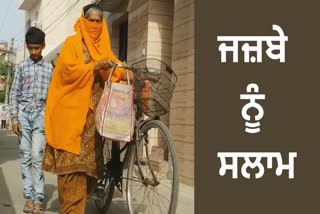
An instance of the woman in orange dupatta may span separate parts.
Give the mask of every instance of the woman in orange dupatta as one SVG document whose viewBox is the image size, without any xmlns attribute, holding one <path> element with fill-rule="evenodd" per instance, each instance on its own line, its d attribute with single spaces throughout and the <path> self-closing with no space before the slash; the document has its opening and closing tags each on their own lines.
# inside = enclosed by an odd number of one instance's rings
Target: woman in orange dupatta
<svg viewBox="0 0 320 214">
<path fill-rule="evenodd" d="M 83 14 L 77 21 L 74 27 L 76 34 L 66 39 L 57 62 L 49 89 L 46 107 L 45 122 L 45 130 L 47 141 L 43 162 L 43 170 L 57 174 L 58 178 L 58 190 L 61 207 L 60 213 L 74 213 L 79 214 L 84 213 L 86 203 L 94 189 L 97 180 L 101 175 L 103 167 L 102 142 L 102 137 L 95 131 L 95 109 L 99 101 L 104 85 L 104 83 L 107 79 L 112 62 L 120 62 L 112 53 L 106 21 L 103 18 L 102 9 L 96 5 L 90 4 L 83 8 Z M 126 78 L 125 72 L 121 69 L 116 69 L 111 79 L 113 81 L 119 81 Z M 133 77 L 131 71 L 129 76 Z"/>
</svg>

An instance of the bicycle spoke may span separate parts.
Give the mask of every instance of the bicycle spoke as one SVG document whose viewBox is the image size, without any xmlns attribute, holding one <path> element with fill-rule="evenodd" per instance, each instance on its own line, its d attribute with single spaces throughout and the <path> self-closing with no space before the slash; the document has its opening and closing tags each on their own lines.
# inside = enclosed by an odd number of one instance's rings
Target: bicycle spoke
<svg viewBox="0 0 320 214">
<path fill-rule="evenodd" d="M 159 180 L 158 178 L 158 182 L 159 182 L 168 175 L 166 174 L 164 174 Z"/>
<path fill-rule="evenodd" d="M 160 193 L 158 191 L 154 190 L 153 191 L 155 192 L 160 196 L 166 200 L 171 201 L 168 199 Z"/>
<path fill-rule="evenodd" d="M 166 177 L 168 172 L 172 170 L 169 170 L 167 173 L 164 173 L 164 175 L 161 178 L 157 180 L 160 182 L 164 177 Z M 160 174 L 160 169 L 159 172 L 157 173 L 157 175 Z M 169 164 L 168 164 L 169 165 Z M 157 177 L 158 177 L 158 176 Z"/>
<path fill-rule="evenodd" d="M 124 178 L 122 179 L 134 181 L 136 182 L 143 183 L 143 181 L 142 180 L 134 179 Z"/>
<path fill-rule="evenodd" d="M 155 197 L 154 197 L 153 197 L 152 202 L 151 204 L 153 204 L 153 203 L 155 199 Z M 153 206 L 150 206 L 152 207 L 151 210 L 152 211 L 153 211 L 153 208 L 152 210 Z M 154 192 L 153 191 L 153 195 L 154 196 Z M 155 212 L 152 212 L 152 214 L 153 213 Z"/>
<path fill-rule="evenodd" d="M 128 185 L 131 189 L 131 192 L 128 192 L 129 208 L 131 214 L 141 213 L 142 214 L 171 214 L 175 213 L 177 200 L 177 187 L 176 165 L 173 165 L 173 161 L 176 161 L 175 152 L 170 145 L 172 143 L 172 139 L 168 137 L 168 132 L 160 121 L 151 121 L 153 125 L 146 127 L 143 132 L 144 134 L 142 140 L 140 140 L 136 148 L 135 159 L 131 159 L 128 176 L 132 180 L 128 180 Z"/>
<path fill-rule="evenodd" d="M 139 189 L 132 193 L 132 195 L 133 195 L 144 187 L 142 184 L 141 187 Z"/>
<path fill-rule="evenodd" d="M 170 191 L 172 187 L 170 187 L 162 183 L 161 184 L 162 186 L 168 188 L 166 189 L 170 189 Z"/>
<path fill-rule="evenodd" d="M 162 208 L 162 205 L 161 207 L 159 201 L 163 202 L 161 203 L 164 204 L 165 208 L 166 207 L 165 203 L 159 198 L 158 199 L 160 200 L 157 200 L 159 207 L 160 208 Z M 168 199 L 168 201 L 169 201 L 169 200 Z"/>
<path fill-rule="evenodd" d="M 144 200 L 145 201 L 147 197 L 145 196 L 148 189 L 147 187 L 144 192 L 143 202 L 142 200 L 141 204 L 144 204 Z M 150 193 L 149 191 L 148 196 Z"/>
</svg>

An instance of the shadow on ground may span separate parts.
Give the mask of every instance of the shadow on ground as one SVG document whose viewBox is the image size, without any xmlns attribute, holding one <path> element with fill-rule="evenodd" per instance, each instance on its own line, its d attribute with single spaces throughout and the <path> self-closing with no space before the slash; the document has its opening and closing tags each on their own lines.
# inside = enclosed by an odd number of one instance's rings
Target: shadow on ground
<svg viewBox="0 0 320 214">
<path fill-rule="evenodd" d="M 18 137 L 14 135 L 9 131 L 8 130 L 4 131 L 0 130 L 0 166 L 8 161 L 11 161 L 16 160 L 19 158 Z"/>
<path fill-rule="evenodd" d="M 60 203 L 58 199 L 59 198 L 52 200 L 53 198 L 54 192 L 58 190 L 57 189 L 56 185 L 50 184 L 45 184 L 44 188 L 45 198 L 43 202 L 43 205 L 46 210 L 47 211 L 56 212 L 58 213 L 60 207 Z M 49 201 L 51 201 L 50 204 L 49 203 L 48 205 Z"/>
<path fill-rule="evenodd" d="M 122 194 L 121 192 L 117 191 L 114 192 L 112 203 L 107 213 L 110 214 L 129 214 L 126 201 L 123 199 Z M 95 204 L 93 200 L 91 200 L 87 203 L 86 210 L 85 214 L 94 214 L 98 213 L 97 208 L 96 210 Z"/>
<path fill-rule="evenodd" d="M 7 184 L 6 180 L 5 180 L 3 171 L 1 167 L 0 168 L 0 213 L 5 214 L 16 214 L 16 212 L 13 205 L 13 202 L 10 195 Z"/>
</svg>

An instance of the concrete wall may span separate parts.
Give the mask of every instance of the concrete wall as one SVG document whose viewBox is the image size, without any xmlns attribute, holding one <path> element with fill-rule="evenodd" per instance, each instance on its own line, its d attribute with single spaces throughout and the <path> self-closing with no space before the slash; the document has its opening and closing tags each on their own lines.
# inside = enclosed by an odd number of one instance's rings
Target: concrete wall
<svg viewBox="0 0 320 214">
<path fill-rule="evenodd" d="M 149 5 L 148 0 L 133 0 L 128 10 L 129 14 L 128 15 L 128 63 L 130 64 L 139 60 L 146 58 L 147 50 L 148 28 L 148 9 Z"/>
<path fill-rule="evenodd" d="M 181 182 L 194 186 L 194 0 L 133 0 L 129 8 L 128 59 L 129 63 L 146 58 L 151 57 L 160 59 L 172 66 L 178 76 L 178 80 L 171 104 L 171 110 L 169 114 L 161 118 L 168 125 L 173 136 L 177 151 L 180 178 Z"/>
<path fill-rule="evenodd" d="M 178 80 L 171 104 L 170 121 L 170 130 L 173 135 L 177 151 L 178 160 L 180 171 L 180 180 L 184 183 L 191 185 L 194 185 L 194 0 L 175 0 L 174 11 L 172 57 L 172 67 L 178 76 Z"/>
<path fill-rule="evenodd" d="M 46 47 L 43 52 L 43 56 L 45 56 L 51 51 L 59 45 L 65 40 L 67 36 L 74 34 L 73 26 L 76 21 L 78 17 L 80 17 L 83 6 L 92 2 L 92 0 L 66 1 L 56 0 L 58 1 L 48 0 L 42 0 L 37 3 L 33 5 L 31 9 L 26 11 L 26 15 L 25 22 L 29 19 L 32 21 L 38 21 L 42 29 L 46 34 Z M 22 53 L 24 52 L 23 46 L 20 45 L 17 52 L 17 62 L 23 60 L 23 56 L 28 57 L 29 55 L 26 50 L 26 54 Z"/>
</svg>

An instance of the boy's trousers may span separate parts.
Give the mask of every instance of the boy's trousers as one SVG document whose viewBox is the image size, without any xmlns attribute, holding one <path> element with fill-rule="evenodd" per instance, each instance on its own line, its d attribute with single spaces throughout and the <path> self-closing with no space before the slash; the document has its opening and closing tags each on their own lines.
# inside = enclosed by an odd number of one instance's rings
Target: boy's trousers
<svg viewBox="0 0 320 214">
<path fill-rule="evenodd" d="M 19 121 L 21 125 L 21 132 L 19 144 L 21 165 L 22 180 L 24 191 L 24 197 L 27 199 L 32 199 L 36 203 L 42 203 L 44 196 L 44 176 L 42 170 L 42 165 L 43 155 L 45 144 L 44 121 L 44 111 L 39 110 L 37 111 L 28 111 L 30 112 L 20 110 L 18 114 Z"/>
</svg>

